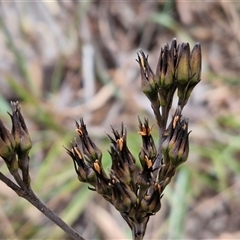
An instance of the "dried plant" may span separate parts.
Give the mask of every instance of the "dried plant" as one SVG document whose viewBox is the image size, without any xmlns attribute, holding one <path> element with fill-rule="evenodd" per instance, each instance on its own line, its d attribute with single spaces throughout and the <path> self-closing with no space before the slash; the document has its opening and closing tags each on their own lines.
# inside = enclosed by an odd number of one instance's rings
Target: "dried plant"
<svg viewBox="0 0 240 240">
<path fill-rule="evenodd" d="M 199 83 L 201 76 L 201 46 L 197 42 L 191 52 L 188 43 L 177 44 L 177 39 L 173 39 L 171 45 L 165 44 L 161 51 L 155 74 L 153 72 L 143 51 L 139 49 L 137 61 L 140 67 L 142 91 L 150 100 L 158 128 L 158 146 L 155 145 L 151 132 L 152 131 L 147 118 L 142 121 L 139 117 L 139 134 L 143 140 L 138 157 L 142 168 L 137 167 L 135 158 L 130 151 L 127 145 L 127 132 L 123 123 L 119 132 L 112 127 L 112 134 L 108 136 L 111 142 L 109 151 L 112 161 L 111 169 L 107 175 L 102 165 L 102 153 L 89 136 L 86 126 L 82 118 L 76 124 L 76 130 L 80 139 L 80 145 L 74 140 L 70 149 L 65 148 L 73 161 L 79 181 L 90 184 L 89 189 L 95 191 L 101 195 L 116 208 L 132 230 L 132 239 L 143 239 L 150 216 L 155 215 L 161 208 L 161 199 L 165 188 L 170 182 L 175 173 L 178 166 L 187 160 L 189 152 L 189 142 L 188 119 L 182 117 L 182 110 L 187 103 L 193 89 Z M 84 239 L 75 231 L 59 218 L 39 200 L 31 189 L 29 169 L 29 154 L 32 144 L 25 122 L 20 110 L 20 106 L 16 103 L 12 103 L 12 114 L 9 114 L 12 121 L 12 129 L 11 134 L 0 120 L 0 154 L 16 182 L 16 184 L 0 172 L 0 179 L 16 192 L 19 196 L 26 199 L 60 227 L 74 239 Z M 177 90 L 178 101 L 175 112 L 168 126 L 169 114 L 172 107 L 173 97 Z"/>
</svg>

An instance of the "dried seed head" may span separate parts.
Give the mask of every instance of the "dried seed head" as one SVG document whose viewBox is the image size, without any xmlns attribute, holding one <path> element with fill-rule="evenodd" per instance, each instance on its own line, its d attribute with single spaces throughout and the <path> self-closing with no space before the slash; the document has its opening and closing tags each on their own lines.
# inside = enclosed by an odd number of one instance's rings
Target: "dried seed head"
<svg viewBox="0 0 240 240">
<path fill-rule="evenodd" d="M 112 160 L 109 176 L 104 172 L 101 161 L 102 153 L 93 142 L 89 136 L 85 125 L 82 118 L 79 123 L 75 123 L 77 127 L 76 131 L 80 138 L 82 145 L 81 151 L 76 144 L 68 152 L 72 158 L 79 180 L 90 183 L 94 188 L 90 188 L 99 193 L 119 211 L 132 230 L 134 239 L 142 239 L 144 235 L 149 217 L 160 210 L 162 194 L 165 188 L 170 182 L 176 171 L 177 166 L 187 160 L 189 149 L 189 143 L 188 120 L 183 118 L 181 114 L 183 108 L 187 102 L 192 90 L 200 80 L 201 64 L 201 51 L 200 44 L 196 44 L 190 54 L 190 44 L 184 43 L 177 45 L 176 39 L 173 39 L 171 45 L 165 44 L 161 51 L 156 70 L 156 74 L 154 74 L 143 51 L 139 49 L 137 61 L 140 67 L 142 92 L 149 98 L 159 129 L 160 137 L 159 135 L 160 145 L 157 151 L 152 135 L 152 127 L 150 127 L 147 118 L 142 122 L 139 117 L 139 129 L 138 133 L 141 137 L 142 141 L 142 145 L 139 153 L 140 167 L 136 166 L 134 158 L 127 145 L 127 133 L 126 128 L 122 125 L 120 131 L 115 130 L 112 126 L 112 136 L 108 135 L 111 143 L 109 152 Z M 173 97 L 176 90 L 178 90 L 178 96 L 179 100 L 177 109 L 167 129 L 166 128 L 169 112 L 172 106 Z"/>
</svg>

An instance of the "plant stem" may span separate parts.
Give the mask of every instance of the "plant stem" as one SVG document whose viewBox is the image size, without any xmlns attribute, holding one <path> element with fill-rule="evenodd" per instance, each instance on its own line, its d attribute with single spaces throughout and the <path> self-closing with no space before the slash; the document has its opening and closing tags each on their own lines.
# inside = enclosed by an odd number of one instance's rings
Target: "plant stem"
<svg viewBox="0 0 240 240">
<path fill-rule="evenodd" d="M 2 181 L 9 187 L 14 191 L 15 191 L 18 196 L 22 197 L 28 201 L 47 217 L 57 225 L 73 239 L 76 240 L 86 240 L 81 236 L 73 229 L 68 225 L 51 210 L 42 202 L 39 199 L 34 193 L 31 188 L 30 188 L 23 190 L 9 179 L 3 174 L 0 171 L 0 180 Z"/>
<path fill-rule="evenodd" d="M 143 237 L 141 236 L 137 236 L 137 237 L 133 235 L 132 238 L 134 240 L 143 240 Z"/>
<path fill-rule="evenodd" d="M 129 226 L 130 226 L 132 233 L 132 240 L 143 240 L 145 233 L 148 221 L 149 221 L 149 216 L 146 216 L 141 222 L 137 221 L 133 222 L 130 222 Z M 137 217 L 136 214 L 135 217 Z"/>
<path fill-rule="evenodd" d="M 163 136 L 163 134 L 165 130 L 165 128 L 161 126 L 159 126 L 159 136 L 158 147 L 157 152 L 158 154 L 154 164 L 153 169 L 158 169 L 158 170 L 153 172 L 153 173 L 156 180 L 158 178 L 158 174 L 160 169 L 162 158 L 162 149 L 163 139 L 164 141 Z"/>
<path fill-rule="evenodd" d="M 144 234 L 136 234 L 137 232 L 137 230 L 134 226 L 132 229 L 132 240 L 143 240 Z M 145 227 L 146 229 L 146 224 Z M 145 228 L 144 231 L 145 233 Z"/>
<path fill-rule="evenodd" d="M 0 173 L 0 180 L 3 182 L 15 192 L 16 192 L 18 196 L 20 193 L 21 191 L 22 193 L 22 189 L 14 183 L 9 179 L 1 172 Z"/>
</svg>

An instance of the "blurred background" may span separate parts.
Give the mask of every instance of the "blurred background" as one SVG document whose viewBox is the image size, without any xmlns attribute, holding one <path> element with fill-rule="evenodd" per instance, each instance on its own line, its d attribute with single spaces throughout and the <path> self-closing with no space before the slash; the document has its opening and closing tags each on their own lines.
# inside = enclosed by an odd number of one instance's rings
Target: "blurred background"
<svg viewBox="0 0 240 240">
<path fill-rule="evenodd" d="M 103 162 L 107 169 L 110 164 L 109 145 L 106 133 L 111 133 L 110 124 L 119 129 L 122 121 L 128 129 L 128 146 L 137 158 L 141 142 L 139 137 L 137 116 L 148 117 L 151 125 L 155 123 L 149 101 L 141 92 L 139 69 L 136 52 L 140 47 L 149 57 L 150 64 L 155 71 L 161 47 L 176 36 L 178 43 L 189 42 L 192 48 L 195 42 L 201 42 L 203 59 L 202 80 L 195 89 L 183 113 L 189 119 L 190 139 L 190 155 L 188 161 L 180 167 L 172 183 L 167 187 L 162 200 L 162 209 L 150 219 L 145 239 L 178 239 L 182 238 L 199 239 L 240 239 L 240 233 L 240 134 L 240 3 L 231 1 L 161 1 L 27 1 L 22 2 L 9 0 L 0 2 L 0 117 L 10 129 L 10 119 L 6 111 L 11 112 L 10 101 L 19 101 L 33 141 L 31 153 L 30 170 L 33 189 L 40 199 L 86 239 L 132 239 L 130 231 L 118 212 L 97 194 L 88 190 L 88 186 L 78 181 L 72 163 L 63 146 L 69 147 L 71 142 L 75 137 L 75 121 L 83 116 L 88 127 L 89 133 L 104 153 Z M 20 198 L 0 181 L 0 239 L 68 239 L 64 232 L 56 226 L 26 201 Z M 10 177 L 4 162 L 0 160 L 0 171 Z M 157 140 L 157 128 L 153 127 L 153 133 Z"/>
</svg>

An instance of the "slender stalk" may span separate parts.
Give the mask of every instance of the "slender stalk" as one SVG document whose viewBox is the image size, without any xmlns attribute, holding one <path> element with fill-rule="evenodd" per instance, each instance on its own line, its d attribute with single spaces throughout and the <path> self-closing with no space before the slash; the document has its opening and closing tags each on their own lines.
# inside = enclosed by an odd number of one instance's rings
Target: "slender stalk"
<svg viewBox="0 0 240 240">
<path fill-rule="evenodd" d="M 23 190 L 19 187 L 9 179 L 1 172 L 0 173 L 0 180 L 3 182 L 14 191 L 15 191 L 17 195 L 20 195 L 22 191 Z"/>
<path fill-rule="evenodd" d="M 142 235 L 140 236 L 135 236 L 133 231 L 132 236 L 132 240 L 143 240 L 143 236 Z"/>
<path fill-rule="evenodd" d="M 12 175 L 16 181 L 17 183 L 21 188 L 21 189 L 25 191 L 27 188 L 25 184 L 23 182 L 20 176 L 18 171 L 14 170 L 13 171 L 10 167 L 9 170 Z"/>
<path fill-rule="evenodd" d="M 20 188 L 14 183 L 4 175 L 0 172 L 0 180 L 2 181 L 9 187 L 14 191 L 15 191 L 18 196 L 22 197 L 28 201 L 47 217 L 57 225 L 73 239 L 76 240 L 86 240 L 81 236 L 73 229 L 68 225 L 52 211 L 42 202 L 39 199 L 34 193 L 31 188 L 30 188 L 23 190 Z"/>
<path fill-rule="evenodd" d="M 159 133 L 158 148 L 157 150 L 158 154 L 154 164 L 153 169 L 157 169 L 160 168 L 161 164 L 162 156 L 162 145 L 164 138 L 163 140 L 163 136 L 165 129 L 165 128 L 161 126 L 159 126 Z M 159 170 L 153 172 L 155 180 L 156 179 L 157 179 L 159 171 Z"/>
<path fill-rule="evenodd" d="M 143 240 L 146 228 L 146 224 L 138 224 L 138 226 L 134 225 L 133 224 L 131 231 L 132 229 L 132 240 Z M 141 234 L 137 232 L 139 231 L 137 230 L 141 230 L 142 232 Z"/>
</svg>

